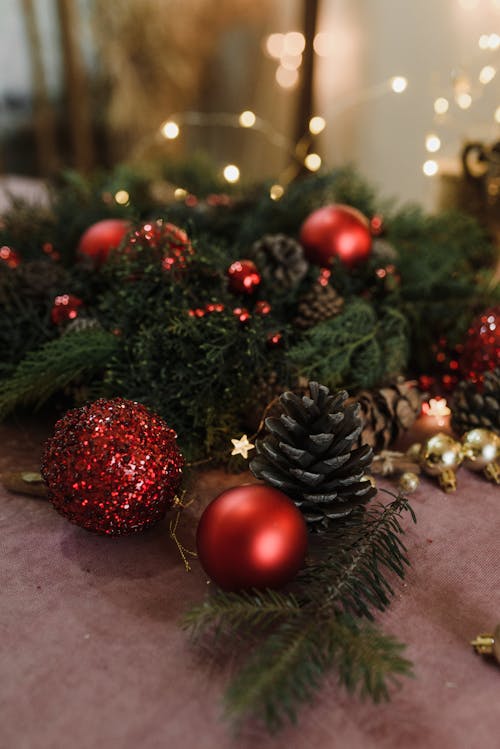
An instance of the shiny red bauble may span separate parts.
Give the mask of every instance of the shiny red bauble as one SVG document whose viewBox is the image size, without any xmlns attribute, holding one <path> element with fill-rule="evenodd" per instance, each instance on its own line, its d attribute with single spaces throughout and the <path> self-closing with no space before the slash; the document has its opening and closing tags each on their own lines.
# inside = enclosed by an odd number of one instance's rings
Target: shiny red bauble
<svg viewBox="0 0 500 749">
<path fill-rule="evenodd" d="M 261 283 L 261 277 L 254 262 L 247 259 L 239 260 L 232 263 L 227 272 L 230 290 L 234 293 L 252 294 Z"/>
<path fill-rule="evenodd" d="M 307 531 L 303 516 L 290 499 L 280 491 L 260 484 L 254 484 L 235 487 L 224 491 L 207 506 L 200 520 L 197 532 L 197 548 L 200 561 L 206 573 L 220 588 L 232 591 L 255 588 L 279 588 L 291 581 L 303 565 L 307 547 Z"/>
<path fill-rule="evenodd" d="M 500 366 L 500 306 L 487 309 L 474 320 L 469 328 L 463 349 L 463 353 L 460 360 L 460 368 L 464 376 L 477 383 L 482 380 L 482 375 L 487 371 Z"/>
<path fill-rule="evenodd" d="M 362 263 L 369 257 L 372 249 L 372 239 L 369 222 L 359 211 L 349 206 L 340 204 L 333 204 L 318 209 L 309 215 L 302 225 L 300 232 L 300 241 L 303 246 L 306 257 L 312 263 L 322 266 L 328 266 L 336 256 L 346 267 L 350 268 Z"/>
<path fill-rule="evenodd" d="M 77 318 L 83 302 L 79 297 L 69 294 L 62 294 L 55 297 L 51 312 L 51 320 L 56 325 L 63 325 Z"/>
<path fill-rule="evenodd" d="M 55 424 L 55 432 L 45 445 L 41 471 L 49 491 L 49 498 L 56 510 L 71 522 L 87 530 L 106 535 L 119 535 L 140 531 L 161 519 L 172 504 L 181 479 L 183 459 L 176 443 L 176 434 L 161 418 L 140 404 L 120 398 L 108 400 L 101 399 L 77 409 L 70 410 Z"/>
<path fill-rule="evenodd" d="M 111 250 L 116 249 L 130 230 L 130 226 L 129 222 L 122 219 L 104 219 L 90 226 L 82 235 L 78 247 L 78 254 L 82 257 L 89 259 L 95 268 L 105 263 Z"/>
</svg>

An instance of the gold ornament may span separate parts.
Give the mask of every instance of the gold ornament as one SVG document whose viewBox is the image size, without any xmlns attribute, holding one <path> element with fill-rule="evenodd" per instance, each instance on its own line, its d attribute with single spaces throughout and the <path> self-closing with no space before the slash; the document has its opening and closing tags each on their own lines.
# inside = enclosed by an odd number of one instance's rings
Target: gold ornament
<svg viewBox="0 0 500 749">
<path fill-rule="evenodd" d="M 500 665 L 500 623 L 492 634 L 488 633 L 479 635 L 470 643 L 475 649 L 476 653 L 487 656 L 493 656 Z"/>
<path fill-rule="evenodd" d="M 415 472 L 407 471 L 402 474 L 399 480 L 399 488 L 405 493 L 413 493 L 418 488 L 420 481 L 418 476 Z"/>
<path fill-rule="evenodd" d="M 482 470 L 486 478 L 500 485 L 500 465 L 497 460 L 500 456 L 500 440 L 494 432 L 480 428 L 469 431 L 462 437 L 462 449 L 464 460 L 464 466 L 470 470 L 478 472 Z"/>
<path fill-rule="evenodd" d="M 448 435 L 441 433 L 437 433 L 430 438 L 422 445 L 420 453 L 420 462 L 423 469 L 428 475 L 437 477 L 441 488 L 446 492 L 452 492 L 456 490 L 456 472 L 462 463 L 463 457 L 461 445 Z"/>
<path fill-rule="evenodd" d="M 233 449 L 230 455 L 241 455 L 244 459 L 248 459 L 248 452 L 255 447 L 249 440 L 245 433 L 240 439 L 230 439 L 233 445 Z"/>
</svg>

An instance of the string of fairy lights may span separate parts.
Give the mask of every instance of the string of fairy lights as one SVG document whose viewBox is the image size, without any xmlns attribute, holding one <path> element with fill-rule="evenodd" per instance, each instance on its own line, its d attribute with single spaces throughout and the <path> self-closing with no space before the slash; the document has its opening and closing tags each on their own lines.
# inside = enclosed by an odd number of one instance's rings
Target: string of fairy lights
<svg viewBox="0 0 500 749">
<path fill-rule="evenodd" d="M 269 190 L 271 200 L 279 200 L 283 195 L 289 183 L 303 167 L 314 173 L 322 167 L 322 158 L 314 148 L 315 140 L 327 127 L 327 119 L 319 113 L 311 117 L 308 124 L 308 131 L 297 143 L 278 131 L 270 122 L 260 117 L 250 109 L 238 113 L 189 111 L 170 115 L 161 125 L 157 134 L 162 139 L 173 141 L 182 136 L 182 129 L 188 127 L 219 127 L 238 128 L 260 132 L 268 141 L 288 155 L 290 163 Z M 436 158 L 443 145 L 443 130 L 450 127 L 452 107 L 464 111 L 471 108 L 475 100 L 481 97 L 482 89 L 492 83 L 497 74 L 497 67 L 490 61 L 480 67 L 476 80 L 467 72 L 457 72 L 450 77 L 452 91 L 444 91 L 432 101 L 433 128 L 425 134 L 424 141 L 426 157 L 422 165 L 423 175 L 433 177 L 439 173 L 440 166 Z M 298 85 L 306 39 L 301 32 L 292 31 L 285 33 L 272 33 L 263 40 L 263 48 L 266 55 L 276 62 L 275 81 L 280 88 L 290 91 Z M 337 104 L 336 113 L 367 100 L 376 99 L 388 94 L 402 95 L 408 88 L 409 80 L 401 75 L 395 75 L 386 80 L 342 98 Z M 313 50 L 318 57 L 326 57 L 332 52 L 332 34 L 320 31 L 313 39 Z M 500 52 L 500 35 L 496 33 L 481 34 L 478 40 L 479 54 Z M 221 175 L 228 184 L 236 184 L 241 178 L 241 169 L 236 163 L 227 163 L 221 169 Z M 119 190 L 114 197 L 117 203 L 126 205 L 129 197 L 127 191 Z M 177 200 L 184 200 L 189 193 L 179 186 L 173 193 Z M 500 124 L 500 104 L 493 112 L 493 121 Z M 477 0 L 459 0 L 462 4 L 473 3 Z"/>
</svg>

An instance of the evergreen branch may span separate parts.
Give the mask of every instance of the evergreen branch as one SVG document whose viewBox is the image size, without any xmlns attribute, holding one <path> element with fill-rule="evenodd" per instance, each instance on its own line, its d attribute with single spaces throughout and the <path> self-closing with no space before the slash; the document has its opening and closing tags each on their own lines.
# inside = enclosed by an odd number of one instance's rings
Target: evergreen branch
<svg viewBox="0 0 500 749">
<path fill-rule="evenodd" d="M 295 723 L 297 709 L 300 704 L 312 698 L 329 669 L 335 665 L 339 675 L 339 682 L 351 692 L 358 691 L 361 696 L 369 696 L 376 702 L 389 697 L 389 687 L 398 683 L 398 676 L 411 674 L 411 663 L 402 657 L 403 645 L 368 625 L 359 626 L 352 617 L 338 614 L 327 618 L 300 615 L 281 625 L 252 655 L 246 665 L 234 679 L 227 690 L 225 701 L 227 715 L 239 719 L 243 716 L 263 718 L 269 730 L 279 729 L 287 718 Z"/>
<path fill-rule="evenodd" d="M 405 554 L 405 546 L 399 537 L 403 532 L 399 521 L 403 512 L 410 511 L 414 520 L 414 515 L 405 497 L 398 497 L 387 506 L 376 505 L 366 511 L 364 519 L 361 512 L 348 528 L 333 528 L 323 533 L 322 542 L 331 551 L 323 558 L 308 565 L 301 576 L 301 580 L 307 587 L 308 597 L 317 600 L 319 605 L 335 610 L 339 609 L 372 619 L 372 609 L 385 610 L 393 593 L 392 587 L 384 576 L 384 571 L 393 572 L 402 578 L 409 562 Z"/>
<path fill-rule="evenodd" d="M 73 382 L 87 378 L 104 368 L 118 346 L 117 337 L 100 329 L 77 332 L 46 343 L 40 349 L 30 352 L 18 366 L 10 378 L 0 383 L 0 419 L 19 406 L 31 404 L 38 408 L 54 394 Z"/>
<path fill-rule="evenodd" d="M 260 628 L 267 627 L 300 611 L 300 606 L 293 595 L 286 595 L 271 590 L 235 593 L 228 593 L 218 590 L 202 604 L 190 610 L 184 618 L 182 624 L 183 628 L 189 631 L 194 641 L 205 635 L 209 634 L 216 639 L 221 634 L 240 631 L 243 635 Z"/>
</svg>

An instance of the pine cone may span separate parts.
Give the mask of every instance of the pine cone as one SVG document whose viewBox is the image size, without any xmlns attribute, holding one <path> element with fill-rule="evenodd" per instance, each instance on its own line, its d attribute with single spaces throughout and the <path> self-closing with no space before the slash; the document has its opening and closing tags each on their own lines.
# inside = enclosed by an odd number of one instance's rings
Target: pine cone
<svg viewBox="0 0 500 749">
<path fill-rule="evenodd" d="M 361 391 L 355 398 L 360 404 L 364 424 L 359 443 L 369 445 L 377 452 L 386 448 L 394 442 L 401 434 L 412 426 L 420 413 L 422 402 L 421 394 L 414 386 L 413 382 L 398 381 L 386 387 L 371 391 L 367 390 Z"/>
<path fill-rule="evenodd" d="M 494 370 L 485 372 L 482 384 L 466 380 L 459 383 L 455 391 L 453 402 L 451 424 L 456 434 L 460 436 L 474 428 L 484 428 L 500 434 L 500 366 Z"/>
<path fill-rule="evenodd" d="M 252 245 L 252 254 L 262 275 L 266 281 L 271 282 L 280 289 L 289 289 L 299 284 L 307 272 L 308 268 L 308 263 L 304 256 L 303 248 L 296 240 L 283 234 L 265 235 Z"/>
<path fill-rule="evenodd" d="M 250 468 L 255 476 L 288 495 L 302 512 L 311 529 L 318 531 L 325 530 L 331 522 L 347 515 L 356 507 L 369 501 L 377 491 L 364 475 L 372 460 L 372 449 L 367 445 L 353 449 L 360 434 L 362 426 L 359 404 L 344 405 L 348 395 L 344 390 L 331 395 L 327 387 L 309 382 L 310 397 L 300 397 L 290 392 L 284 393 L 280 398 L 280 417 L 266 419 L 267 436 L 256 443 L 257 455 L 250 463 Z"/>
<path fill-rule="evenodd" d="M 300 300 L 297 311 L 297 315 L 293 322 L 294 326 L 300 329 L 304 330 L 308 329 L 321 322 L 339 314 L 343 308 L 344 300 L 332 286 L 328 284 L 323 286 L 319 281 L 314 284 L 306 295 Z"/>
</svg>

